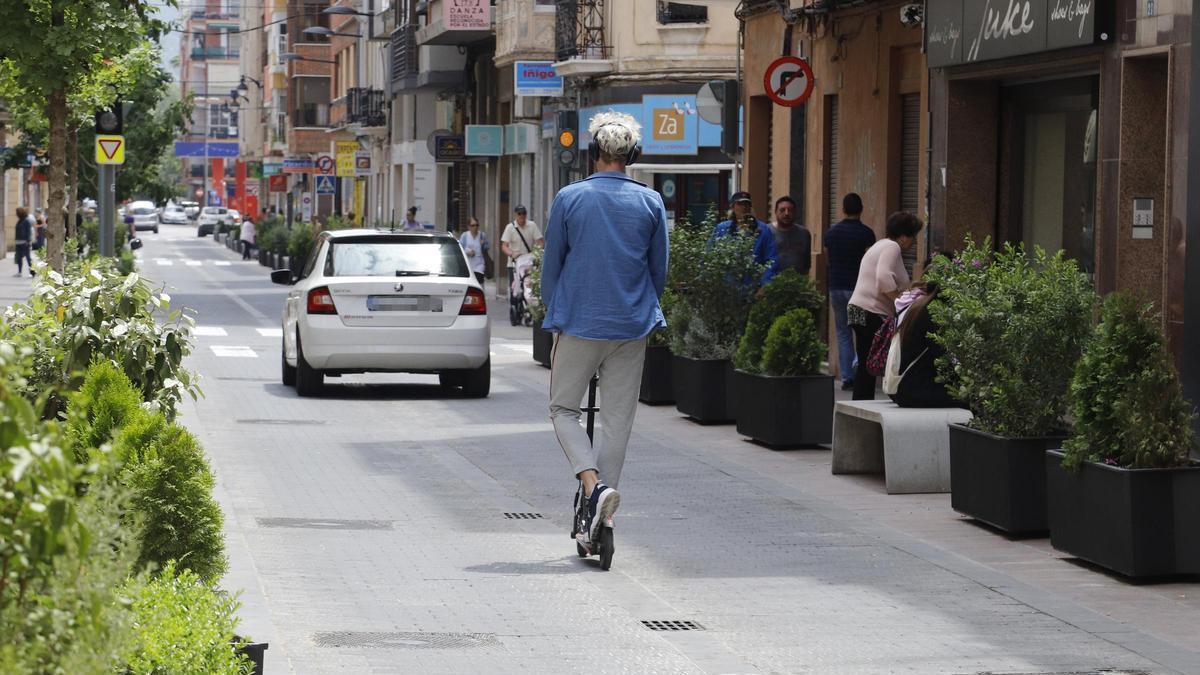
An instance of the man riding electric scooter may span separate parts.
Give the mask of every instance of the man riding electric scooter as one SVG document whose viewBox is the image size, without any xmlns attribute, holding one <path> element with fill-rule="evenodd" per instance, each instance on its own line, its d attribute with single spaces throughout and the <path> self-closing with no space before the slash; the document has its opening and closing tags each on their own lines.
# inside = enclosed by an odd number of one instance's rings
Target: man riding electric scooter
<svg viewBox="0 0 1200 675">
<path fill-rule="evenodd" d="M 589 127 L 592 138 L 588 151 L 596 171 L 588 178 L 565 187 L 555 196 L 548 223 L 542 273 L 542 297 L 547 306 L 543 328 L 557 333 L 552 354 L 550 413 L 555 432 L 581 488 L 577 496 L 576 540 L 580 555 L 599 555 L 604 569 L 611 563 L 613 517 L 619 505 L 618 484 L 637 405 L 647 336 L 665 323 L 659 300 L 665 288 L 668 257 L 666 214 L 661 195 L 624 174 L 640 153 L 641 125 L 630 115 L 609 111 L 595 115 Z M 601 440 L 594 449 L 580 423 L 582 398 L 592 378 L 599 377 Z"/>
</svg>

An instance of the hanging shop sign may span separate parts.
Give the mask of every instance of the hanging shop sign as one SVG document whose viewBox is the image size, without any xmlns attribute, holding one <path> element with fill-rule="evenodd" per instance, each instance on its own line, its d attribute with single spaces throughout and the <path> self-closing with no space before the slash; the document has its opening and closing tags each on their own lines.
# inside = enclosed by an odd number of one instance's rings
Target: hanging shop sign
<svg viewBox="0 0 1200 675">
<path fill-rule="evenodd" d="M 563 78 L 557 74 L 552 61 L 517 61 L 514 65 L 514 93 L 518 96 L 555 97 L 563 95 Z"/>
<path fill-rule="evenodd" d="M 504 154 L 508 155 L 529 154 L 534 154 L 538 151 L 540 126 L 529 123 L 515 123 L 504 126 L 505 139 L 504 144 Z"/>
<path fill-rule="evenodd" d="M 293 157 L 288 157 L 283 160 L 282 172 L 286 174 L 293 173 L 312 173 L 314 168 L 314 163 L 311 158 Z"/>
<path fill-rule="evenodd" d="M 782 56 L 773 61 L 764 72 L 764 88 L 767 95 L 777 106 L 794 107 L 807 101 L 814 89 L 815 79 L 811 68 L 805 59 L 793 56 Z"/>
<path fill-rule="evenodd" d="M 643 152 L 647 155 L 696 155 L 699 147 L 698 126 L 698 117 L 695 105 L 695 97 L 691 95 L 672 96 L 668 95 L 643 96 L 643 106 L 642 119 L 649 123 L 649 133 L 644 134 L 643 143 Z"/>
<path fill-rule="evenodd" d="M 335 145 L 335 162 L 336 164 L 335 175 L 339 177 L 353 177 L 355 174 L 355 154 L 359 149 L 359 145 L 357 141 L 337 141 Z"/>
<path fill-rule="evenodd" d="M 434 151 L 435 160 L 439 162 L 445 162 L 460 161 L 465 159 L 465 141 L 463 136 L 458 134 L 439 134 L 434 137 L 435 153 Z"/>
<path fill-rule="evenodd" d="M 504 147 L 504 128 L 500 125 L 466 125 L 465 132 L 465 140 L 466 156 L 502 156 Z"/>
<path fill-rule="evenodd" d="M 443 0 L 442 5 L 443 12 L 442 16 L 443 24 L 447 30 L 488 30 L 491 25 L 491 18 L 490 14 L 491 4 L 490 0 Z"/>
<path fill-rule="evenodd" d="M 977 0 L 926 0 L 925 36 L 928 67 L 934 68 L 1037 53 L 1057 49 L 1089 45 L 1110 40 L 1101 17 L 1111 14 L 1102 0 L 992 0 L 984 2 Z"/>
</svg>

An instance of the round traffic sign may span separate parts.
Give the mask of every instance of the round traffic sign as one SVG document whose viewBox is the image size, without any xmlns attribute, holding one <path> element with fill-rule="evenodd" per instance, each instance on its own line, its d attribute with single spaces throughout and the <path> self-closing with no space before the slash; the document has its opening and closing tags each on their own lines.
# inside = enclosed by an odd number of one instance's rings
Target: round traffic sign
<svg viewBox="0 0 1200 675">
<path fill-rule="evenodd" d="M 327 175 L 332 175 L 335 170 L 335 163 L 334 158 L 328 155 L 319 155 L 316 160 L 315 165 L 318 174 Z"/>
<path fill-rule="evenodd" d="M 787 107 L 792 107 L 804 103 L 811 95 L 814 89 L 814 75 L 806 60 L 793 56 L 783 56 L 772 62 L 768 67 L 764 75 L 764 88 L 766 93 L 776 104 Z"/>
</svg>

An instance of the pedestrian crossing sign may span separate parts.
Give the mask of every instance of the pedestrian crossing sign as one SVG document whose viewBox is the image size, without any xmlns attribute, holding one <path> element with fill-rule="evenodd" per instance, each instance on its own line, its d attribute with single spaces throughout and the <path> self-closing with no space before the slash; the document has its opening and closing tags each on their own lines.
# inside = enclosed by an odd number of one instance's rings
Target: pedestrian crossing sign
<svg viewBox="0 0 1200 675">
<path fill-rule="evenodd" d="M 317 175 L 315 183 L 315 192 L 318 194 L 335 194 L 335 182 L 333 176 L 325 175 Z"/>
<path fill-rule="evenodd" d="M 97 164 L 111 164 L 118 165 L 124 163 L 125 153 L 125 140 L 123 136 L 119 135 L 97 135 L 95 138 L 95 160 Z"/>
</svg>

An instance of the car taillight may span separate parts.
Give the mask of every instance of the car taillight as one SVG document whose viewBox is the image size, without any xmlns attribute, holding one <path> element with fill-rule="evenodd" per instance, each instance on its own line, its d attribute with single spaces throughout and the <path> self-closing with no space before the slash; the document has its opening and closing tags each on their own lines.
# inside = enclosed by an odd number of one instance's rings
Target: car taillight
<svg viewBox="0 0 1200 675">
<path fill-rule="evenodd" d="M 307 310 L 308 314 L 318 314 L 335 315 L 337 311 L 330 293 L 327 287 L 319 287 L 310 290 L 307 296 Z"/>
<path fill-rule="evenodd" d="M 487 311 L 485 294 L 477 288 L 468 288 L 460 311 L 460 315 L 486 315 Z"/>
</svg>

